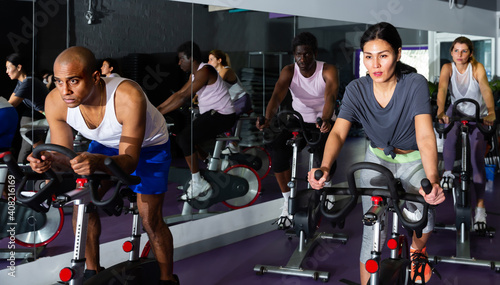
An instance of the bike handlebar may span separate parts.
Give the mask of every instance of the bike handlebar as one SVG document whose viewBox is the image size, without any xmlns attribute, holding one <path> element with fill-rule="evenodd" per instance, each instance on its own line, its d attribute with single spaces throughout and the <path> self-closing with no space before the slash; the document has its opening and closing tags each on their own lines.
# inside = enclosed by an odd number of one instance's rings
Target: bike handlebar
<svg viewBox="0 0 500 285">
<path fill-rule="evenodd" d="M 419 194 L 405 192 L 399 179 L 395 179 L 392 173 L 386 168 L 378 164 L 367 162 L 361 162 L 352 165 L 349 169 L 347 175 L 348 185 L 348 189 L 331 187 L 332 188 L 324 188 L 323 193 L 323 202 L 326 198 L 326 195 L 347 195 L 351 196 L 346 206 L 341 209 L 328 209 L 326 204 L 322 204 L 321 211 L 324 216 L 330 219 L 344 219 L 351 210 L 356 206 L 359 196 L 381 196 L 387 198 L 391 198 L 395 211 L 404 227 L 417 233 L 417 237 L 421 237 L 422 233 L 422 229 L 426 226 L 429 204 L 426 203 L 424 197 Z M 357 188 L 355 180 L 355 172 L 363 169 L 373 170 L 380 173 L 386 180 L 387 188 Z M 401 200 L 422 203 L 424 207 L 421 220 L 416 221 L 412 221 L 404 216 L 399 206 Z M 421 183 L 424 190 L 428 194 L 432 189 L 431 183 L 425 177 Z M 320 178 L 324 175 L 321 170 L 317 170 L 314 174 L 316 179 Z"/>
<path fill-rule="evenodd" d="M 306 130 L 304 121 L 302 115 L 296 111 L 292 110 L 282 110 L 272 119 L 270 129 L 275 132 L 280 132 L 283 130 L 287 130 L 291 132 L 297 132 L 301 133 L 304 138 L 309 146 L 314 146 L 318 144 L 321 140 L 321 132 L 317 131 L 318 135 L 317 138 L 310 136 Z M 322 123 L 321 118 L 317 118 L 316 122 L 321 125 Z M 298 125 L 293 123 L 298 121 Z"/>
<path fill-rule="evenodd" d="M 441 138 L 443 134 L 446 135 L 451 129 L 454 125 L 455 122 L 460 122 L 467 121 L 476 122 L 479 130 L 485 135 L 492 135 L 495 131 L 496 124 L 494 123 L 492 127 L 488 129 L 488 128 L 483 125 L 484 120 L 480 118 L 480 108 L 479 103 L 475 100 L 468 98 L 463 98 L 454 102 L 449 124 L 445 127 L 441 127 L 440 125 L 436 123 L 435 126 L 436 131 L 438 132 Z M 458 106 L 463 103 L 472 103 L 475 107 L 475 112 L 474 116 L 470 116 L 461 114 L 458 110 Z"/>
<path fill-rule="evenodd" d="M 3 159 L 11 171 L 16 177 L 22 179 L 21 183 L 16 190 L 16 199 L 37 211 L 47 212 L 50 206 L 50 202 L 53 195 L 61 194 L 60 185 L 61 180 L 55 172 L 51 169 L 41 174 L 36 173 L 31 170 L 23 172 L 10 156 Z M 96 206 L 105 206 L 118 196 L 122 185 L 132 185 L 140 183 L 140 177 L 125 174 L 112 159 L 108 157 L 103 164 L 114 174 L 112 175 L 101 173 L 96 173 L 89 176 L 75 176 L 89 179 L 88 185 L 90 186 L 91 200 Z M 75 152 L 63 146 L 52 144 L 44 144 L 35 148 L 32 155 L 40 159 L 42 151 L 54 151 L 62 154 L 72 159 L 78 155 Z M 98 188 L 101 180 L 114 180 L 119 182 L 110 198 L 104 201 L 98 198 Z M 41 180 L 48 179 L 49 181 L 37 192 L 32 196 L 26 196 L 21 193 L 27 181 L 32 180 Z M 47 202 L 46 206 L 41 204 Z"/>
</svg>

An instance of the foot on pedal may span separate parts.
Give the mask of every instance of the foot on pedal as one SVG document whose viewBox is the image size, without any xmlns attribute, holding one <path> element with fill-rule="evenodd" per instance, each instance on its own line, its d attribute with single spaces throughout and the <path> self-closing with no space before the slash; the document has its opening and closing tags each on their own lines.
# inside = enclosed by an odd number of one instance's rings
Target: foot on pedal
<svg viewBox="0 0 500 285">
<path fill-rule="evenodd" d="M 453 181 L 455 177 L 451 172 L 452 171 L 445 171 L 442 176 L 442 178 L 440 182 L 440 186 L 442 187 L 443 191 L 451 191 L 453 188 Z"/>
<path fill-rule="evenodd" d="M 278 224 L 278 230 L 285 230 L 291 228 L 293 225 L 293 216 L 291 215 L 289 215 L 288 208 L 288 200 L 284 200 L 284 203 L 282 207 L 281 206 L 282 212 L 280 216 L 277 221 L 276 221 L 272 224 Z"/>
<path fill-rule="evenodd" d="M 212 190 L 210 185 L 206 180 L 202 178 L 200 181 L 194 182 L 192 179 L 189 183 L 190 185 L 187 190 L 186 193 L 181 196 L 180 199 L 185 201 L 193 199 L 197 199 L 200 200 L 209 198 Z"/>
<path fill-rule="evenodd" d="M 485 208 L 479 207 L 477 207 L 475 211 L 474 224 L 474 229 L 478 234 L 482 235 L 486 235 L 487 227 L 488 229 L 486 222 L 486 216 L 487 216 Z"/>
<path fill-rule="evenodd" d="M 440 275 L 432 266 L 428 260 L 428 257 L 425 246 L 422 250 L 417 250 L 410 247 L 411 263 L 411 280 L 416 284 L 426 284 L 431 278 L 433 273 L 436 273 L 441 280 Z"/>
<path fill-rule="evenodd" d="M 286 230 L 291 228 L 293 224 L 292 217 L 293 216 L 289 215 L 287 216 L 283 216 L 279 217 L 279 219 L 272 224 L 278 224 L 278 230 Z"/>
<path fill-rule="evenodd" d="M 240 148 L 239 145 L 235 145 L 231 143 L 229 143 L 227 147 L 221 152 L 223 155 L 227 155 L 239 153 L 240 152 Z"/>
</svg>

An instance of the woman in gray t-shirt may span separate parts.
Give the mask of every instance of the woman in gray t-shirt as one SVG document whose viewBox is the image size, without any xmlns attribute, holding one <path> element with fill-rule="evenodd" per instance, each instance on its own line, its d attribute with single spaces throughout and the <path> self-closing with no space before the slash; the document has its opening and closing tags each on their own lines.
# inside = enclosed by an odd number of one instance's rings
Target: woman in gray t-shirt
<svg viewBox="0 0 500 285">
<path fill-rule="evenodd" d="M 371 142 L 366 152 L 365 160 L 386 166 L 401 181 L 406 191 L 419 192 L 429 204 L 440 204 L 445 198 L 439 183 L 439 175 L 437 165 L 437 150 L 430 109 L 429 91 L 424 77 L 415 73 L 415 69 L 400 62 L 402 42 L 396 28 L 390 24 L 382 22 L 369 27 L 362 36 L 360 45 L 363 51 L 363 62 L 368 71 L 368 75 L 352 82 L 346 88 L 340 112 L 326 144 L 321 169 L 324 176 L 317 181 L 314 177 L 315 168 L 309 172 L 309 182 L 314 189 L 320 189 L 329 178 L 328 173 L 333 163 L 338 156 L 345 141 L 351 126 L 354 122 L 360 123 Z M 422 283 L 422 276 L 414 274 L 414 270 L 422 270 L 426 283 L 433 273 L 428 263 L 425 245 L 433 226 L 433 215 L 429 215 L 429 222 L 420 239 L 413 235 L 412 244 L 412 279 L 415 275 L 416 283 Z M 361 284 L 366 284 L 370 276 L 363 265 L 370 257 L 372 238 L 371 227 L 365 226 L 363 232 L 363 238 L 360 259 L 360 270 Z M 366 169 L 360 176 L 364 179 L 360 181 L 362 187 L 371 187 L 379 174 Z M 426 196 L 418 184 L 425 176 L 432 182 L 432 192 Z M 368 197 L 363 197 L 363 210 L 367 211 L 371 204 Z M 412 215 L 418 215 L 419 208 Z"/>
</svg>

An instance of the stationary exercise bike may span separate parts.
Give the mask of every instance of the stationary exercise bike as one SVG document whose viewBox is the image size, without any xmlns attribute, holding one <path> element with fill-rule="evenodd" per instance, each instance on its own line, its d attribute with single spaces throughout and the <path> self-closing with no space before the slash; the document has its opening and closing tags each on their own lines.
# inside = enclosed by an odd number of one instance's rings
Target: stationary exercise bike
<svg viewBox="0 0 500 285">
<path fill-rule="evenodd" d="M 436 229 L 456 230 L 456 255 L 451 257 L 435 256 L 429 256 L 429 260 L 433 259 L 435 263 L 443 262 L 488 267 L 500 273 L 500 261 L 479 260 L 475 258 L 471 257 L 470 246 L 470 233 L 474 230 L 471 224 L 472 214 L 470 193 L 471 175 L 472 177 L 470 162 L 469 122 L 476 122 L 475 126 L 486 136 L 491 135 L 495 133 L 495 126 L 489 129 L 483 125 L 483 121 L 479 116 L 480 107 L 476 100 L 465 98 L 456 101 L 453 105 L 453 112 L 448 126 L 444 127 L 436 124 L 435 129 L 441 136 L 447 134 L 451 129 L 456 121 L 460 123 L 461 158 L 459 173 L 455 176 L 460 179 L 455 179 L 453 184 L 452 191 L 456 216 L 455 225 L 446 226 L 436 225 Z M 475 105 L 475 116 L 473 117 L 462 115 L 456 108 L 463 103 L 469 103 Z M 486 227 L 486 229 L 478 234 L 493 237 L 495 233 L 495 229 L 491 227 Z"/>
<path fill-rule="evenodd" d="M 405 192 L 399 179 L 395 179 L 392 173 L 386 168 L 378 164 L 367 162 L 352 164 L 347 173 L 348 188 L 336 187 L 323 188 L 322 195 L 325 200 L 326 195 L 349 195 L 348 201 L 345 206 L 328 209 L 327 204 L 323 203 L 321 209 L 322 214 L 327 218 L 335 220 L 342 219 L 356 206 L 359 196 L 371 196 L 372 206 L 364 215 L 362 220 L 364 225 L 374 227 L 371 257 L 365 264 L 365 268 L 371 275 L 368 285 L 393 285 L 414 284 L 410 279 L 411 265 L 409 251 L 409 245 L 406 237 L 399 233 L 398 220 L 407 229 L 409 238 L 413 236 L 414 230 L 418 238 L 422 236 L 422 230 L 426 225 L 429 206 L 421 195 Z M 360 188 L 356 186 L 355 172 L 363 169 L 367 169 L 379 172 L 385 180 L 387 188 Z M 382 230 L 385 226 L 384 217 L 387 212 L 393 212 L 392 232 L 391 238 L 386 242 L 391 251 L 390 257 L 381 261 L 382 247 L 380 243 Z M 410 220 L 404 215 L 401 206 L 404 201 L 418 202 L 424 204 L 422 216 L 419 220 Z M 423 179 L 421 183 L 425 192 L 430 193 L 432 187 L 428 179 Z M 314 173 L 316 179 L 320 179 L 324 175 L 320 169 Z"/>
<path fill-rule="evenodd" d="M 295 234 L 299 239 L 299 245 L 295 250 L 288 262 L 285 266 L 257 265 L 253 267 L 256 274 L 273 273 L 279 274 L 313 278 L 315 280 L 321 279 L 326 283 L 329 279 L 330 273 L 325 271 L 310 270 L 302 267 L 302 263 L 319 242 L 323 240 L 334 240 L 345 244 L 349 238 L 345 234 L 316 233 L 321 218 L 320 207 L 321 203 L 320 192 L 315 190 L 310 189 L 299 191 L 297 189 L 299 179 L 297 176 L 297 160 L 299 147 L 305 142 L 309 147 L 309 169 L 313 168 L 314 156 L 314 148 L 321 140 L 321 134 L 319 131 L 312 133 L 307 133 L 301 113 L 291 110 L 285 110 L 278 113 L 273 119 L 270 125 L 271 132 L 279 133 L 284 130 L 290 131 L 293 137 L 287 141 L 287 144 L 292 146 L 293 151 L 292 154 L 291 181 L 287 184 L 290 189 L 289 210 L 289 214 L 294 215 L 293 222 L 293 228 L 286 233 L 290 238 Z M 343 225 L 343 219 L 338 219 L 339 225 Z M 319 118 L 318 125 L 322 123 L 321 118 Z M 269 134 L 266 135 L 270 139 Z M 325 201 L 325 196 L 322 201 Z"/>
<path fill-rule="evenodd" d="M 164 220 L 167 224 L 172 224 L 190 220 L 203 218 L 215 214 L 208 211 L 208 208 L 215 204 L 220 202 L 232 209 L 238 209 L 252 205 L 260 195 L 261 185 L 260 178 L 256 171 L 249 166 L 242 164 L 236 164 L 223 169 L 221 155 L 222 151 L 227 141 L 238 141 L 240 137 L 223 135 L 217 137 L 213 153 L 208 162 L 207 169 L 200 169 L 201 176 L 210 183 L 212 190 L 206 195 L 186 200 L 180 215 L 165 217 Z M 169 171 L 169 181 L 178 183 L 183 190 L 189 189 L 189 183 L 192 177 L 190 170 L 186 168 L 171 167 Z M 192 210 L 197 208 L 198 212 Z"/>
<path fill-rule="evenodd" d="M 71 262 L 71 266 L 61 269 L 59 276 L 62 282 L 73 285 L 83 284 L 83 276 L 85 265 L 85 250 L 87 230 L 88 213 L 93 210 L 94 205 L 102 208 L 109 214 L 119 215 L 123 210 L 123 198 L 127 198 L 131 202 L 126 211 L 134 214 L 131 239 L 125 243 L 123 247 L 125 251 L 130 251 L 129 260 L 100 272 L 98 276 L 89 279 L 85 284 L 111 284 L 115 282 L 125 282 L 125 284 L 151 284 L 159 279 L 159 269 L 154 259 L 139 258 L 139 245 L 140 241 L 139 226 L 139 220 L 135 196 L 127 186 L 140 183 L 140 178 L 125 174 L 115 163 L 111 158 L 107 158 L 103 164 L 114 174 L 112 176 L 104 173 L 96 173 L 86 177 L 67 172 L 59 173 L 50 170 L 42 174 L 35 173 L 27 169 L 21 169 L 10 155 L 4 159 L 15 178 L 21 181 L 16 190 L 16 200 L 39 212 L 47 212 L 51 207 L 60 208 L 67 204 L 72 203 L 77 206 L 77 221 L 75 229 L 75 240 L 73 256 Z M 72 158 L 76 156 L 74 152 L 59 145 L 45 144 L 37 147 L 33 152 L 34 157 L 40 157 L 42 151 L 55 151 Z M 24 189 L 26 184 L 32 180 L 49 180 L 35 194 L 26 196 Z M 98 190 L 100 183 L 103 179 L 116 182 L 115 186 L 104 200 L 99 197 Z M 76 178 L 77 187 L 73 190 L 69 191 L 60 188 L 61 184 L 64 180 Z"/>
<path fill-rule="evenodd" d="M 261 181 L 269 174 L 271 167 L 271 157 L 268 151 L 264 148 L 260 146 L 253 146 L 242 149 L 241 153 L 231 153 L 227 155 L 221 155 L 221 169 L 225 169 L 231 166 L 236 165 L 245 165 L 251 168 L 256 171 Z M 241 114 L 238 118 L 235 129 L 234 134 L 228 133 L 224 135 L 230 139 L 236 138 L 235 142 L 236 141 L 241 141 L 241 136 L 242 126 L 244 121 L 254 121 L 258 118 L 249 116 L 242 116 Z"/>
<path fill-rule="evenodd" d="M 36 259 L 50 242 L 52 242 L 59 234 L 64 223 L 64 218 L 62 209 L 51 208 L 46 212 L 36 212 L 24 205 L 16 201 L 15 194 L 15 188 L 17 180 L 11 175 L 9 175 L 7 165 L 0 164 L 0 198 L 0 220 L 5 222 L 0 227 L 0 239 L 7 238 L 8 242 L 6 248 L 0 249 L 0 258 L 14 262 L 14 260 L 22 260 L 22 263 L 32 261 Z M 36 190 L 38 183 L 31 184 L 29 194 Z M 3 158 L 7 155 L 11 155 L 9 151 L 0 154 L 0 162 L 3 162 Z M 25 168 L 30 166 L 19 166 Z"/>
<path fill-rule="evenodd" d="M 5 155 L 10 154 L 10 152 L 0 153 L 0 199 L 0 220 L 10 222 L 2 224 L 0 232 L 0 239 L 5 238 L 10 238 L 7 247 L 0 249 L 0 258 L 6 260 L 11 259 L 22 260 L 23 263 L 35 260 L 39 256 L 49 243 L 53 241 L 59 234 L 62 229 L 64 222 L 64 213 L 62 208 L 57 208 L 51 207 L 46 212 L 38 211 L 34 211 L 28 207 L 20 203 L 15 201 L 15 192 L 16 180 L 14 176 L 9 175 L 7 165 L 2 162 Z M 46 120 L 40 120 L 21 126 L 19 131 L 23 139 L 31 145 L 40 140 L 50 141 L 49 128 Z M 26 185 L 26 195 L 32 194 L 38 190 L 43 181 L 32 181 Z M 75 149 L 82 146 L 86 145 L 86 140 L 77 134 L 74 141 Z M 74 188 L 71 182 L 61 187 Z M 29 166 L 19 164 L 20 168 L 29 169 Z M 5 197 L 1 198 L 3 189 Z"/>
</svg>

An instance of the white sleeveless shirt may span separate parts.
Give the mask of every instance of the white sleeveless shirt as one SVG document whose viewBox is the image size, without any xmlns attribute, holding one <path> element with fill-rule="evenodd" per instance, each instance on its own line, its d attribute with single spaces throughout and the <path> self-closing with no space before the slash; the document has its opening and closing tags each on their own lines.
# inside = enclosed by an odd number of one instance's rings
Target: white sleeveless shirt
<svg viewBox="0 0 500 285">
<path fill-rule="evenodd" d="M 450 84 L 449 88 L 451 95 L 451 102 L 452 104 L 456 101 L 463 98 L 469 98 L 474 100 L 478 102 L 480 107 L 480 118 L 486 117 L 488 113 L 487 108 L 480 91 L 478 81 L 474 78 L 473 73 L 472 66 L 469 62 L 466 70 L 462 75 L 456 67 L 455 63 L 453 61 L 452 66 L 452 75 L 450 79 Z M 471 103 L 465 102 L 467 103 L 462 103 L 458 106 L 458 110 L 464 114 L 470 116 L 475 116 L 475 106 Z"/>
<path fill-rule="evenodd" d="M 292 102 L 292 108 L 301 114 L 305 122 L 310 123 L 316 123 L 316 117 L 322 117 L 323 109 L 325 102 L 324 98 L 326 85 L 322 74 L 324 62 L 316 61 L 316 69 L 313 75 L 307 78 L 302 75 L 296 62 L 294 65 L 294 74 L 289 89 L 291 93 L 293 101 Z M 333 114 L 332 119 L 336 119 L 335 114 Z"/>
<path fill-rule="evenodd" d="M 242 84 L 238 76 L 236 74 L 236 81 L 235 83 L 231 83 L 224 81 L 224 83 L 228 89 L 228 91 L 230 95 L 232 101 L 234 102 L 242 97 L 246 94 L 246 90 L 244 89 Z M 223 67 L 227 69 L 230 67 Z"/>
<path fill-rule="evenodd" d="M 114 102 L 116 97 L 115 93 L 119 84 L 127 79 L 120 77 L 110 77 L 108 78 L 103 78 L 106 88 L 106 104 L 104 117 L 100 125 L 94 129 L 89 129 L 81 113 L 79 106 L 74 108 L 68 108 L 66 121 L 69 125 L 82 134 L 85 138 L 96 141 L 105 146 L 111 148 L 118 149 L 122 131 L 122 125 L 117 121 Z M 142 147 L 154 146 L 163 144 L 167 142 L 169 138 L 166 124 L 162 115 L 149 101 L 144 93 L 142 92 L 146 99 L 147 104 L 145 136 Z"/>
<path fill-rule="evenodd" d="M 199 108 L 200 114 L 204 113 L 211 110 L 214 110 L 223 115 L 227 115 L 235 113 L 235 110 L 230 97 L 228 90 L 221 77 L 217 75 L 217 79 L 215 83 L 208 85 L 203 86 L 197 93 L 198 95 Z M 198 68 L 198 71 L 206 65 L 210 68 L 214 68 L 210 65 L 205 63 L 201 63 Z M 194 81 L 194 74 L 191 79 Z"/>
</svg>

